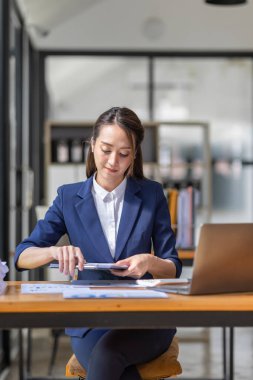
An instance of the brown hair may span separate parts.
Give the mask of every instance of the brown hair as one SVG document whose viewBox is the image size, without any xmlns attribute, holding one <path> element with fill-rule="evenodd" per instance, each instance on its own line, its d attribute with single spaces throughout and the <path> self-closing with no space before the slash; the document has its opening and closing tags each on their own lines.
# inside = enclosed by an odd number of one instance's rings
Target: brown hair
<svg viewBox="0 0 253 380">
<path fill-rule="evenodd" d="M 125 107 L 113 107 L 100 115 L 94 125 L 93 130 L 93 134 L 91 140 L 95 142 L 100 133 L 101 130 L 104 125 L 111 125 L 116 124 L 123 129 L 129 138 L 132 148 L 133 160 L 125 175 L 130 176 L 137 178 L 143 178 L 143 163 L 142 156 L 141 143 L 144 137 L 144 128 L 141 122 L 136 114 L 131 110 Z M 97 169 L 95 163 L 94 156 L 90 145 L 88 152 L 86 163 L 86 172 L 87 178 L 91 177 L 95 173 Z"/>
</svg>

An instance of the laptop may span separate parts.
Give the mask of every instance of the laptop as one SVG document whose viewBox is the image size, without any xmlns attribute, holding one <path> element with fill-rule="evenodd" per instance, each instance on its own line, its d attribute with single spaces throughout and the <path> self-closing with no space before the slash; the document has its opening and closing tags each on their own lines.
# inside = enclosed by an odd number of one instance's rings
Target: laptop
<svg viewBox="0 0 253 380">
<path fill-rule="evenodd" d="M 194 258 L 192 277 L 188 285 L 170 286 L 164 287 L 164 290 L 175 293 L 196 295 L 238 292 L 253 292 L 253 223 L 234 223 L 232 224 L 204 224 L 201 228 L 198 247 L 195 253 Z"/>
<path fill-rule="evenodd" d="M 106 273 L 97 280 L 82 280 L 72 281 L 73 284 L 99 287 L 103 286 L 122 287 L 137 285 L 144 287 L 150 287 L 155 290 L 164 292 L 188 295 L 215 294 L 220 293 L 243 292 L 253 292 L 253 223 L 234 223 L 232 224 L 205 224 L 201 227 L 199 241 L 194 257 L 193 270 L 191 279 L 179 278 L 181 279 L 141 280 L 127 280 L 111 281 L 110 275 L 107 280 Z"/>
</svg>

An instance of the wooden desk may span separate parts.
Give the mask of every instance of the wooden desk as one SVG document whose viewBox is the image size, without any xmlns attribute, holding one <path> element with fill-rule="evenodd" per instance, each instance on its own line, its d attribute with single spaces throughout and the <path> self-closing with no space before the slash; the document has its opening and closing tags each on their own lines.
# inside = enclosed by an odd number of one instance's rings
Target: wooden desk
<svg viewBox="0 0 253 380">
<path fill-rule="evenodd" d="M 1 329 L 16 328 L 63 328 L 68 326 L 77 327 L 83 326 L 117 328 L 167 328 L 171 326 L 184 327 L 202 326 L 213 327 L 229 327 L 230 334 L 229 339 L 229 358 L 225 360 L 224 379 L 233 380 L 233 326 L 253 326 L 253 293 L 229 294 L 201 296 L 186 296 L 170 294 L 168 299 L 81 299 L 65 299 L 59 294 L 41 294 L 27 295 L 20 293 L 20 282 L 8 282 L 8 287 L 6 293 L 0 297 L 0 325 Z M 24 378 L 21 371 L 20 380 Z"/>
<path fill-rule="evenodd" d="M 166 299 L 81 299 L 65 299 L 59 294 L 43 294 L 29 295 L 20 293 L 20 282 L 9 282 L 6 293 L 0 297 L 0 326 L 5 329 L 30 327 L 61 328 L 69 326 L 80 326 L 120 328 L 167 328 L 171 326 L 207 326 L 211 327 L 218 326 L 222 327 L 253 326 L 253 293 L 246 293 L 199 296 L 187 296 L 172 294 Z"/>
</svg>

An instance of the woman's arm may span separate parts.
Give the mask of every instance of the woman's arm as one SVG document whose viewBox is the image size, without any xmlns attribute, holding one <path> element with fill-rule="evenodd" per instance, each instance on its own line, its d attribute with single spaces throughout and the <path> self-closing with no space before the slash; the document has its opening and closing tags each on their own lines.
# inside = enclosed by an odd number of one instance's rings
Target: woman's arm
<svg viewBox="0 0 253 380">
<path fill-rule="evenodd" d="M 61 236 L 67 233 L 62 208 L 63 210 L 63 187 L 58 188 L 58 194 L 54 201 L 52 206 L 48 210 L 43 220 L 39 220 L 29 237 L 25 239 L 17 246 L 15 254 L 15 265 L 18 270 L 33 269 L 47 264 L 54 260 L 57 260 L 59 264 L 59 270 L 64 273 L 74 275 L 75 266 L 78 265 L 79 270 L 83 270 L 83 266 L 85 261 L 80 249 L 71 245 L 60 246 L 56 246 Z"/>
<path fill-rule="evenodd" d="M 180 277 L 182 269 L 182 263 L 178 256 L 176 248 L 176 240 L 175 235 L 172 229 L 168 205 L 167 200 L 165 197 L 162 187 L 158 185 L 156 196 L 156 211 L 154 217 L 154 223 L 152 237 L 153 246 L 153 250 L 157 259 L 162 259 L 157 265 L 153 262 L 155 268 L 156 268 L 154 272 L 159 276 L 165 272 L 167 273 L 168 265 L 175 270 L 173 277 Z M 164 270 L 161 268 L 164 267 Z"/>
<path fill-rule="evenodd" d="M 157 184 L 156 189 L 156 195 L 152 192 L 152 198 L 156 197 L 156 205 L 153 212 L 153 227 L 151 239 L 152 239 L 154 254 L 148 253 L 135 254 L 123 260 L 118 261 L 117 264 L 122 265 L 128 265 L 128 269 L 125 271 L 113 271 L 112 274 L 119 276 L 126 276 L 138 278 L 142 277 L 145 273 L 149 272 L 153 277 L 170 278 L 179 277 L 182 269 L 182 264 L 178 256 L 175 246 L 176 242 L 174 233 L 171 227 L 170 218 L 167 202 L 161 186 Z"/>
<path fill-rule="evenodd" d="M 141 278 L 144 274 L 148 272 L 155 278 L 172 278 L 176 277 L 176 267 L 174 263 L 170 260 L 158 258 L 158 257 L 148 253 L 147 254 L 143 253 L 144 254 L 139 254 L 135 255 L 123 260 L 118 261 L 116 264 L 119 265 L 127 265 L 129 269 L 122 271 L 111 271 L 114 275 L 126 277 L 127 276 L 135 278 Z"/>
<path fill-rule="evenodd" d="M 75 267 L 78 265 L 78 269 L 82 272 L 85 261 L 80 248 L 69 245 L 70 246 L 61 246 L 63 247 L 54 246 L 42 248 L 36 247 L 30 247 L 24 250 L 20 255 L 17 262 L 17 267 L 20 269 L 33 269 L 47 264 L 54 260 L 57 260 L 59 264 L 59 271 L 66 275 L 71 274 L 69 275 L 74 276 Z"/>
<path fill-rule="evenodd" d="M 25 249 L 20 255 L 16 264 L 19 269 L 32 269 L 45 265 L 49 263 L 53 260 L 50 251 L 50 247 L 42 248 L 34 247 L 30 247 L 26 249 Z"/>
<path fill-rule="evenodd" d="M 153 255 L 149 255 L 149 269 L 148 271 L 153 277 L 158 278 L 175 278 L 176 276 L 176 266 L 174 262 L 168 259 L 162 259 L 158 257 Z"/>
</svg>

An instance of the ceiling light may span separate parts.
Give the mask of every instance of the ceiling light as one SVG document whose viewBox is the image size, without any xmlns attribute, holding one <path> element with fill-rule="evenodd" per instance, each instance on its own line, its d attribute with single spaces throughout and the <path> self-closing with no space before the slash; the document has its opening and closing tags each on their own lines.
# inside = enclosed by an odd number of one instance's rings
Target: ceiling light
<svg viewBox="0 0 253 380">
<path fill-rule="evenodd" d="M 205 3 L 216 5 L 235 5 L 246 4 L 247 0 L 204 0 L 207 2 Z"/>
</svg>

